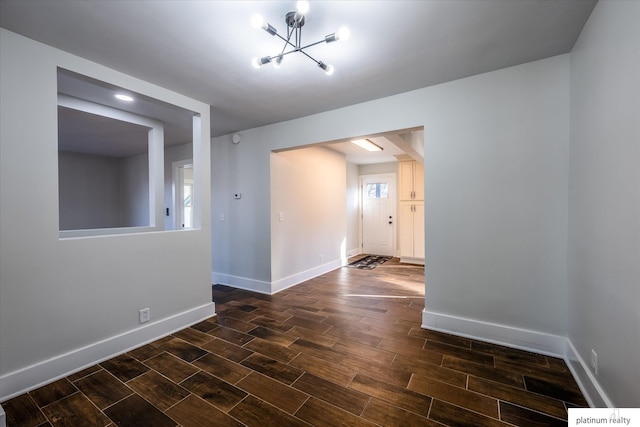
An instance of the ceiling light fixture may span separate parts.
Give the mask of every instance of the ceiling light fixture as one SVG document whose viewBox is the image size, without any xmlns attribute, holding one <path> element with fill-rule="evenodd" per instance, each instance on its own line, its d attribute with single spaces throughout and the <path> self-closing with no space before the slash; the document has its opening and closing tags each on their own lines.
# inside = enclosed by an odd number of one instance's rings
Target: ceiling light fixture
<svg viewBox="0 0 640 427">
<path fill-rule="evenodd" d="M 346 27 L 340 28 L 338 32 L 327 35 L 322 40 L 303 46 L 302 45 L 302 28 L 305 22 L 305 15 L 309 9 L 309 3 L 306 1 L 298 1 L 296 7 L 296 11 L 288 12 L 285 16 L 285 22 L 287 26 L 287 37 L 281 36 L 274 27 L 267 22 L 261 15 L 255 13 L 252 17 L 251 22 L 254 27 L 263 29 L 271 35 L 276 36 L 285 42 L 284 46 L 279 54 L 271 56 L 267 56 L 259 58 L 253 58 L 252 63 L 255 68 L 259 68 L 268 63 L 273 63 L 275 68 L 279 68 L 282 64 L 284 56 L 297 52 L 301 53 L 313 61 L 328 75 L 333 74 L 334 70 L 333 66 L 326 64 L 321 61 L 317 60 L 303 50 L 322 43 L 329 43 L 341 40 L 347 40 L 350 36 L 350 30 Z M 289 46 L 290 50 L 286 51 Z"/>
<path fill-rule="evenodd" d="M 356 140 L 351 140 L 350 142 L 368 151 L 372 152 L 379 151 L 383 151 L 383 148 L 382 148 L 371 141 L 367 139 L 358 139 Z"/>
<path fill-rule="evenodd" d="M 124 94 L 116 94 L 115 97 L 116 98 L 119 100 L 126 102 L 133 102 L 134 98 L 128 95 Z"/>
</svg>

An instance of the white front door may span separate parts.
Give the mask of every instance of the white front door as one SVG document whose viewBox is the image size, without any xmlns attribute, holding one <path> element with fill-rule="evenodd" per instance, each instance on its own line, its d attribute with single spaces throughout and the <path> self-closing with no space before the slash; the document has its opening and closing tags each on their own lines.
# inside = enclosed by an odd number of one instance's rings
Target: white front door
<svg viewBox="0 0 640 427">
<path fill-rule="evenodd" d="M 396 202 L 396 174 L 384 174 L 382 175 L 369 175 L 361 177 L 362 234 L 362 243 L 363 253 L 369 254 L 395 256 Z"/>
</svg>

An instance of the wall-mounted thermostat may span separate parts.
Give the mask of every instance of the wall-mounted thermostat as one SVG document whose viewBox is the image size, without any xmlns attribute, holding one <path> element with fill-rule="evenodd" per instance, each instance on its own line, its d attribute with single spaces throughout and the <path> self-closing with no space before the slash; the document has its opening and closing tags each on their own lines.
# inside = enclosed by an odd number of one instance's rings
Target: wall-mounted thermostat
<svg viewBox="0 0 640 427">
<path fill-rule="evenodd" d="M 242 195 L 241 193 L 234 193 L 234 199 L 241 199 Z"/>
</svg>

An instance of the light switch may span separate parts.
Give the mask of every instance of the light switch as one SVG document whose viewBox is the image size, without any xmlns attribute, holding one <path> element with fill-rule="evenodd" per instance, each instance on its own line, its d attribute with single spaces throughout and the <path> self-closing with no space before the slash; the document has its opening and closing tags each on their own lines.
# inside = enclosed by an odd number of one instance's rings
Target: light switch
<svg viewBox="0 0 640 427">
<path fill-rule="evenodd" d="M 219 216 L 219 221 L 223 222 L 224 220 L 225 222 L 225 215 L 224 213 L 220 213 Z"/>
<path fill-rule="evenodd" d="M 279 221 L 282 222 L 285 220 L 284 213 L 285 212 L 280 212 L 279 215 Z"/>
</svg>

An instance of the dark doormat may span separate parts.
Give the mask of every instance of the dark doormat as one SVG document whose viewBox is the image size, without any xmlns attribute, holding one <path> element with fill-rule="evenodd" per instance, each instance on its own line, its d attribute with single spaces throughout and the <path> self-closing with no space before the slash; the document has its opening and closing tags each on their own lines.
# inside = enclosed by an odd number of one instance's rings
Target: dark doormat
<svg viewBox="0 0 640 427">
<path fill-rule="evenodd" d="M 357 268 L 362 269 L 372 269 L 384 263 L 392 258 L 391 256 L 383 256 L 369 255 L 361 259 L 353 262 L 347 265 L 347 267 Z"/>
</svg>

